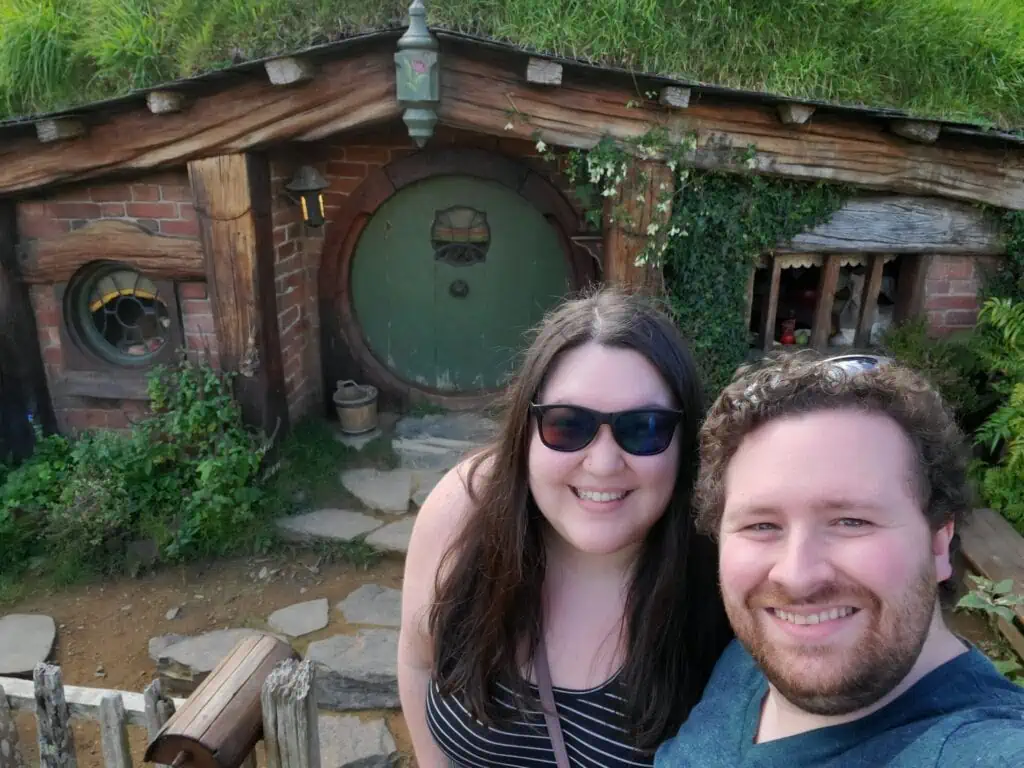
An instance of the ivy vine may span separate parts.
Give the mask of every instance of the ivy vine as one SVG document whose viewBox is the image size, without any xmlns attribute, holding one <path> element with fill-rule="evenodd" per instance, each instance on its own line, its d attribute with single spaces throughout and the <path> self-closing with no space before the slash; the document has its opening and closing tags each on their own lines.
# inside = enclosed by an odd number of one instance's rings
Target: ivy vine
<svg viewBox="0 0 1024 768">
<path fill-rule="evenodd" d="M 710 396 L 714 396 L 731 378 L 749 354 L 750 336 L 746 323 L 747 279 L 760 257 L 804 231 L 828 220 L 852 194 L 848 188 L 834 184 L 801 182 L 757 175 L 756 147 L 733 151 L 726 169 L 710 171 L 694 168 L 696 134 L 672 141 L 664 129 L 656 129 L 633 142 L 616 142 L 606 138 L 589 151 L 573 150 L 562 164 L 592 226 L 619 224 L 630 226 L 637 206 L 652 205 L 657 209 L 644 216 L 647 245 L 637 259 L 637 266 L 648 266 L 663 278 L 663 302 L 690 343 Z M 674 175 L 674 184 L 662 184 L 654 200 L 622 201 L 622 189 L 635 159 L 656 159 L 665 163 Z M 538 142 L 539 152 L 551 154 L 543 142 Z M 615 205 L 605 206 L 606 198 L 614 198 Z"/>
<path fill-rule="evenodd" d="M 1024 302 L 1024 211 L 1016 210 L 1006 210 L 999 213 L 1000 222 L 1005 236 L 1006 252 L 1005 257 L 1000 259 L 997 268 L 984 272 L 983 298 L 1011 299 L 1018 302 Z"/>
</svg>

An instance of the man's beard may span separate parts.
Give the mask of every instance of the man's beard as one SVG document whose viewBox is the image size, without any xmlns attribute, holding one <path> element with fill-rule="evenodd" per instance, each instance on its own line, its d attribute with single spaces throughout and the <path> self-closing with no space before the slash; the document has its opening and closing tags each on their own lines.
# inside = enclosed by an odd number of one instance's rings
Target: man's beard
<svg viewBox="0 0 1024 768">
<path fill-rule="evenodd" d="M 908 674 L 918 658 L 928 635 L 937 599 L 937 587 L 933 565 L 929 560 L 895 605 L 885 605 L 875 594 L 860 586 L 829 584 L 808 597 L 794 600 L 779 585 L 766 585 L 748 595 L 743 606 L 726 599 L 726 609 L 738 639 L 757 662 L 768 680 L 785 699 L 802 710 L 815 715 L 831 716 L 847 714 L 872 705 L 893 690 Z M 788 606 L 841 605 L 851 601 L 870 613 L 870 623 L 854 646 L 845 648 L 828 645 L 796 644 L 773 647 L 766 635 L 765 622 L 774 620 L 765 615 L 765 605 L 785 610 Z M 823 674 L 814 675 L 813 670 L 823 668 Z"/>
</svg>

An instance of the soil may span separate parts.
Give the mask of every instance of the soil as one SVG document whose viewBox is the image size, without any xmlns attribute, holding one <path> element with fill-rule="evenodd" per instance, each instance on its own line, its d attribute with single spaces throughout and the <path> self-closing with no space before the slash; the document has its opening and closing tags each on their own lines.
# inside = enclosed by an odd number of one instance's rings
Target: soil
<svg viewBox="0 0 1024 768">
<path fill-rule="evenodd" d="M 247 627 L 266 629 L 266 618 L 275 610 L 303 601 L 326 597 L 331 607 L 329 627 L 299 639 L 294 645 L 302 653 L 311 641 L 354 631 L 334 606 L 360 585 L 369 583 L 401 588 L 402 560 L 387 558 L 365 569 L 342 562 L 322 563 L 316 552 L 301 550 L 270 557 L 235 559 L 168 569 L 135 578 L 73 587 L 56 592 L 39 591 L 3 608 L 2 613 L 43 613 L 52 616 L 58 627 L 57 642 L 50 662 L 60 665 L 65 685 L 140 692 L 156 677 L 156 664 L 148 655 L 149 638 L 167 634 L 196 634 L 217 629 Z M 98 724 L 75 722 L 76 749 L 79 768 L 103 768 Z M 34 716 L 23 712 L 17 716 L 22 753 L 29 764 L 38 764 Z M 400 712 L 386 712 L 387 721 L 406 764 L 411 764 L 412 745 Z M 129 727 L 133 764 L 141 767 L 147 740 L 144 728 Z M 177 618 L 168 621 L 167 612 L 179 607 Z M 258 576 L 263 568 L 267 578 Z"/>
</svg>

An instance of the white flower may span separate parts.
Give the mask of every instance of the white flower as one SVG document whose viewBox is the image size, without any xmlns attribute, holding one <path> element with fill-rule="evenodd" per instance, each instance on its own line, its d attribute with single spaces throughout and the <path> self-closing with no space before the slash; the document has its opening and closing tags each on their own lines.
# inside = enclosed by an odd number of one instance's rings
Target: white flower
<svg viewBox="0 0 1024 768">
<path fill-rule="evenodd" d="M 669 237 L 673 237 L 679 234 L 682 231 L 676 226 L 672 226 L 670 230 L 669 231 Z"/>
<path fill-rule="evenodd" d="M 617 189 L 613 186 L 609 186 L 603 190 L 602 195 L 605 197 L 614 197 L 617 193 Z"/>
<path fill-rule="evenodd" d="M 640 203 L 645 203 L 646 201 L 645 197 L 642 193 L 638 193 L 636 196 L 636 201 Z"/>
<path fill-rule="evenodd" d="M 657 211 L 661 213 L 666 213 L 669 209 L 669 201 L 663 201 L 656 206 Z"/>
<path fill-rule="evenodd" d="M 756 159 L 752 156 L 745 160 L 744 164 L 747 169 L 754 169 L 756 165 Z"/>
<path fill-rule="evenodd" d="M 539 153 L 544 153 L 547 148 L 547 146 L 543 140 L 538 140 L 536 144 L 536 151 Z"/>
<path fill-rule="evenodd" d="M 510 121 L 505 124 L 504 129 L 506 131 L 510 131 L 514 129 L 514 124 Z"/>
<path fill-rule="evenodd" d="M 677 162 L 673 159 L 674 160 L 669 160 L 667 163 L 668 168 L 672 171 L 675 171 L 677 166 Z"/>
<path fill-rule="evenodd" d="M 660 226 L 656 223 L 650 223 L 647 227 L 646 232 L 648 236 L 652 236 L 656 234 Z"/>
</svg>

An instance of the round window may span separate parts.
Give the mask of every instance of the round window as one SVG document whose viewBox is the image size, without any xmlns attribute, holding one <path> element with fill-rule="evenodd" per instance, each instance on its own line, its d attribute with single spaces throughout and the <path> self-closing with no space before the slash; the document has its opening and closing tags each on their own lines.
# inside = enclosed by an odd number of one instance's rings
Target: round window
<svg viewBox="0 0 1024 768">
<path fill-rule="evenodd" d="M 138 365 L 150 362 L 169 341 L 170 315 L 164 299 L 160 296 L 156 285 L 137 271 L 121 264 L 102 263 L 82 272 L 71 281 L 68 292 L 67 316 L 75 336 L 80 345 L 109 362 L 122 365 Z"/>
</svg>

